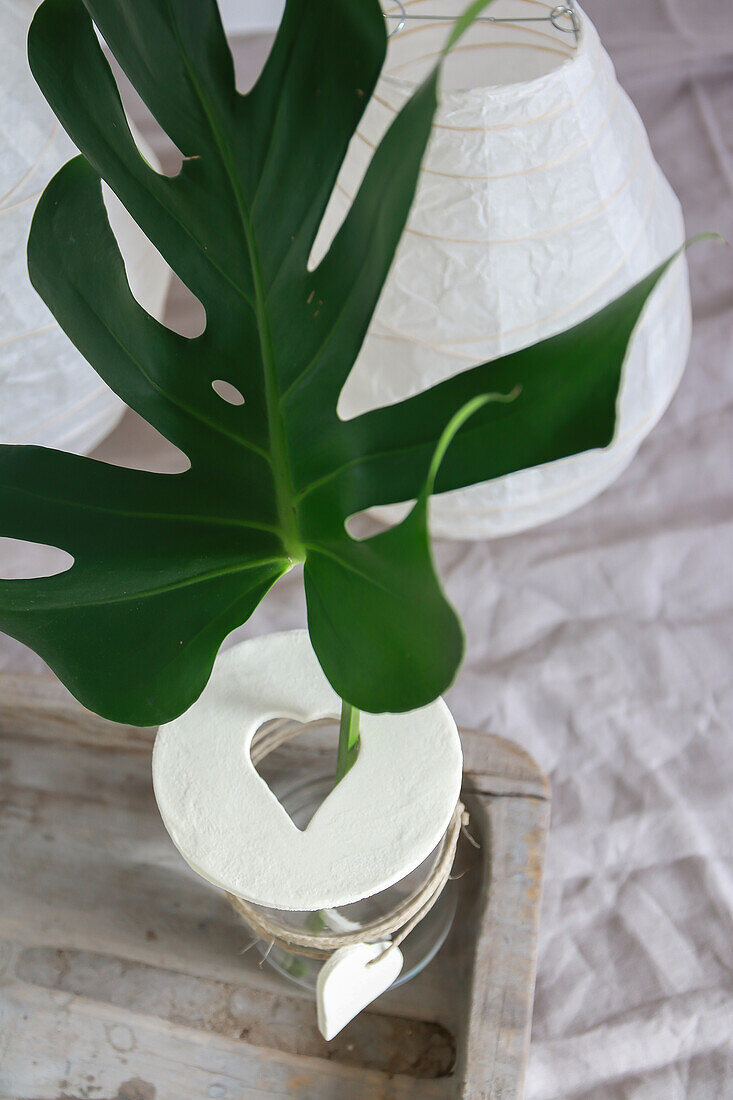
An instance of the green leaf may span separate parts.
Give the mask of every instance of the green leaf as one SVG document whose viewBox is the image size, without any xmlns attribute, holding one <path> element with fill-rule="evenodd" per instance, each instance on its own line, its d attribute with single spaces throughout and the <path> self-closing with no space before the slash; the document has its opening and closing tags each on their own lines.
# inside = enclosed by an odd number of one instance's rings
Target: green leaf
<svg viewBox="0 0 733 1100">
<path fill-rule="evenodd" d="M 82 154 L 59 171 L 38 204 L 28 244 L 31 279 L 66 332 L 109 386 L 189 457 L 190 469 L 178 476 L 136 472 L 42 449 L 0 447 L 0 534 L 59 546 L 75 558 L 69 572 L 52 578 L 0 582 L 0 626 L 39 652 L 84 704 L 109 717 L 142 725 L 172 718 L 189 706 L 204 686 L 219 646 L 294 561 L 304 560 L 309 626 L 315 651 L 338 694 L 359 709 L 400 711 L 430 702 L 453 678 L 462 653 L 462 630 L 435 576 L 427 531 L 427 494 L 484 480 L 611 442 L 622 364 L 635 323 L 666 265 L 592 320 L 551 341 L 470 370 L 404 402 L 343 423 L 336 404 L 367 331 L 410 209 L 436 105 L 437 68 L 397 117 L 375 154 L 358 194 L 324 261 L 309 271 L 309 256 L 347 148 L 375 86 L 385 56 L 385 26 L 378 0 L 289 0 L 273 50 L 257 86 L 245 97 L 236 90 L 231 58 L 214 0 L 45 0 L 32 23 L 28 49 L 34 76 Z M 206 331 L 189 341 L 160 326 L 135 302 L 101 199 L 103 178 L 206 310 Z M 146 104 L 186 159 L 173 179 L 154 172 L 135 146 L 93 21 Z M 350 538 L 344 522 L 368 506 L 413 499 L 418 502 L 402 524 L 361 543 Z M 467 424 L 453 418 L 480 394 L 511 391 L 519 384 L 522 393 L 511 404 L 481 403 Z M 241 406 L 228 405 L 211 387 L 220 378 L 234 385 L 245 398 Z M 486 4 L 479 0 L 456 27 L 450 45 Z"/>
<path fill-rule="evenodd" d="M 320 661 L 332 684 L 349 684 L 349 699 L 358 709 L 393 710 L 392 701 L 399 696 L 406 710 L 415 709 L 449 687 L 463 654 L 464 642 L 460 621 L 442 592 L 434 568 L 428 530 L 428 503 L 439 468 L 452 440 L 465 422 L 487 404 L 512 400 L 515 395 L 479 395 L 457 411 L 442 432 L 414 507 L 402 523 L 363 542 L 350 541 L 344 545 L 308 545 L 305 585 L 311 634 L 321 639 Z M 378 644 L 385 622 L 390 622 L 390 645 Z M 352 648 L 345 653 L 338 642 L 348 635 Z M 360 659 L 353 663 L 354 652 Z M 420 628 L 416 629 L 416 613 Z"/>
</svg>

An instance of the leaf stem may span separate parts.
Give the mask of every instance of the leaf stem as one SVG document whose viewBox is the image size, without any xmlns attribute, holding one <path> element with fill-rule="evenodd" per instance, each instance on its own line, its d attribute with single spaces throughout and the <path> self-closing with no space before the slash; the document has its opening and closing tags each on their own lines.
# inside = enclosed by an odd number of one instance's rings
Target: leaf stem
<svg viewBox="0 0 733 1100">
<path fill-rule="evenodd" d="M 335 785 L 339 783 L 353 766 L 357 758 L 359 750 L 360 732 L 359 728 L 360 720 L 360 711 L 346 702 L 342 700 L 342 706 L 339 735 L 336 778 Z"/>
</svg>

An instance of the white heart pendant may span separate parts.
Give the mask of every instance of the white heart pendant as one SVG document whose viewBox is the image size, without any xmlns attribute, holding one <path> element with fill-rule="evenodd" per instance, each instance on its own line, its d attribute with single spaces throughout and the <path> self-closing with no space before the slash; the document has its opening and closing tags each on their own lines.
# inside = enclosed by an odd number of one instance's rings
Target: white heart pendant
<svg viewBox="0 0 733 1100">
<path fill-rule="evenodd" d="M 318 976 L 316 989 L 318 1024 L 320 1032 L 327 1041 L 332 1039 L 365 1008 L 390 987 L 401 972 L 404 960 L 399 947 L 391 947 L 386 942 L 370 944 L 358 944 L 339 949 L 325 962 Z"/>
</svg>

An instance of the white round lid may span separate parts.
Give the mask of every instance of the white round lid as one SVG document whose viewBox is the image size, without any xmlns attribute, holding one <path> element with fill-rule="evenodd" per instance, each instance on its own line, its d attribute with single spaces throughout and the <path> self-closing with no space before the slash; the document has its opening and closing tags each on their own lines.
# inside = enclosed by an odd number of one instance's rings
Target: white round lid
<svg viewBox="0 0 733 1100">
<path fill-rule="evenodd" d="M 349 904 L 387 888 L 415 869 L 437 845 L 448 827 L 459 796 L 462 773 L 462 753 L 456 724 L 442 699 L 409 714 L 361 714 L 359 757 L 350 771 L 326 798 L 304 830 L 298 829 L 251 762 L 250 745 L 255 732 L 269 719 L 284 717 L 304 722 L 338 717 L 341 703 L 319 665 L 306 630 L 268 635 L 236 645 L 218 656 L 209 683 L 196 703 L 181 717 L 159 729 L 153 753 L 153 782 L 160 813 L 173 842 L 193 869 L 216 886 L 253 903 L 284 910 L 315 910 Z"/>
</svg>

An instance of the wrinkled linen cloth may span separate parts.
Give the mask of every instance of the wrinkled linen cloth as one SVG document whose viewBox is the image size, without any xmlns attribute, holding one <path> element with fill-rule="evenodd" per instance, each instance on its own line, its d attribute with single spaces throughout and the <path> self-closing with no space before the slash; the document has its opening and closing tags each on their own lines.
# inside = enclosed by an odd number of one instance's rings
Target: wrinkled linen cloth
<svg viewBox="0 0 733 1100">
<path fill-rule="evenodd" d="M 733 1095 L 733 250 L 701 243 L 690 254 L 695 320 L 691 362 L 672 406 L 622 478 L 601 497 L 573 515 L 531 532 L 492 542 L 436 545 L 438 567 L 467 631 L 467 657 L 448 700 L 460 724 L 505 735 L 525 745 L 550 775 L 554 793 L 542 918 L 533 1035 L 526 1087 L 527 1100 L 722 1100 Z M 655 154 L 683 202 L 689 233 L 715 229 L 733 242 L 733 3 L 725 0 L 588 0 L 584 4 L 616 63 L 620 77 L 646 120 Z M 112 462 L 157 469 L 175 468 L 161 440 L 130 413 L 96 454 Z M 234 638 L 305 625 L 305 609 L 300 575 L 289 574 Z M 37 658 L 8 639 L 0 638 L 0 667 L 32 671 L 42 667 Z M 239 71 L 252 78 L 266 51 L 266 38 L 241 39 L 236 48 Z M 183 329 L 190 323 L 191 306 L 179 292 L 172 298 L 170 320 Z M 5 545 L 0 559 L 5 575 L 13 573 L 13 558 Z"/>
</svg>

